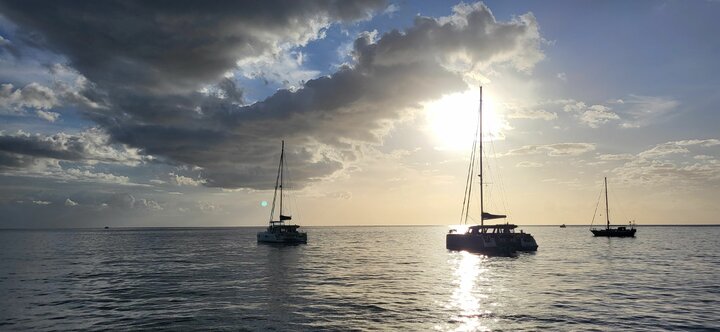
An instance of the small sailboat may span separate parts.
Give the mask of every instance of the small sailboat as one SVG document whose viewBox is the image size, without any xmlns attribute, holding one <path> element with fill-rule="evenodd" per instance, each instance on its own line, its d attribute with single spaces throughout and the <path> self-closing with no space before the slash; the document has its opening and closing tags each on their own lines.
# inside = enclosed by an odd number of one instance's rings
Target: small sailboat
<svg viewBox="0 0 720 332">
<path fill-rule="evenodd" d="M 264 243 L 297 244 L 303 244 L 307 243 L 307 233 L 298 231 L 299 225 L 286 224 L 285 222 L 292 220 L 292 216 L 283 214 L 283 198 L 284 170 L 285 166 L 284 159 L 284 141 L 282 141 L 280 160 L 278 170 L 271 209 L 269 225 L 265 231 L 257 232 L 257 243 Z M 279 204 L 279 215 L 278 220 L 274 220 L 274 214 L 277 201 Z"/>
<path fill-rule="evenodd" d="M 604 180 L 605 204 L 606 228 L 592 228 L 591 231 L 595 237 L 634 237 L 636 232 L 635 226 L 633 222 L 630 222 L 629 228 L 625 226 L 619 226 L 615 228 L 611 227 L 609 217 L 609 208 L 607 186 L 607 179 L 605 176 Z"/>
<path fill-rule="evenodd" d="M 482 87 L 480 87 L 480 103 L 477 127 L 472 149 L 466 184 L 465 194 L 461 216 L 461 224 L 467 224 L 469 215 L 471 198 L 477 161 L 479 165 L 478 169 L 480 202 L 480 225 L 469 226 L 466 231 L 461 233 L 454 229 L 446 235 L 446 248 L 450 250 L 464 250 L 492 254 L 512 254 L 518 251 L 536 251 L 538 246 L 533 236 L 521 230 L 519 233 L 515 232 L 517 225 L 507 223 L 503 224 L 485 225 L 484 220 L 504 219 L 506 215 L 488 213 L 484 211 L 482 151 L 483 146 L 482 137 Z"/>
</svg>

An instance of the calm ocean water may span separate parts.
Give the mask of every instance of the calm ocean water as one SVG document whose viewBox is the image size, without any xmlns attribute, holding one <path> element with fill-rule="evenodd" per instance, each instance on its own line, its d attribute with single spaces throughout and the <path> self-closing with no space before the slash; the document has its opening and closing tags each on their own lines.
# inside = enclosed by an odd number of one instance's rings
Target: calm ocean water
<svg viewBox="0 0 720 332">
<path fill-rule="evenodd" d="M 516 257 L 491 257 L 444 250 L 444 237 L 447 227 L 331 227 L 308 228 L 310 244 L 287 247 L 256 245 L 254 228 L 61 230 L 0 230 L 0 331 L 95 330 L 332 330 L 474 331 L 479 330 L 720 330 L 720 227 L 640 227 L 636 239 L 593 238 L 586 227 L 522 227 L 534 235 L 540 246 L 537 254 L 521 254 Z"/>
</svg>

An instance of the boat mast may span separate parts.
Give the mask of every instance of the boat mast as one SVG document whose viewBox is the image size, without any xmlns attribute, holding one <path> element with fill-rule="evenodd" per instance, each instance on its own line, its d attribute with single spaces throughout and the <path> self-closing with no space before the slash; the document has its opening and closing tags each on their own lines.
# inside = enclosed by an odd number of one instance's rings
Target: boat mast
<svg viewBox="0 0 720 332">
<path fill-rule="evenodd" d="M 283 216 L 282 212 L 283 202 L 283 181 L 284 153 L 284 140 L 282 140 L 281 151 L 280 163 L 279 172 L 280 184 L 279 189 L 280 187 L 280 207 L 279 205 L 280 211 L 280 217 L 281 224 L 283 221 Z"/>
<path fill-rule="evenodd" d="M 479 154 L 480 152 L 479 161 L 479 169 L 480 191 L 480 210 L 481 214 L 480 216 L 481 226 L 484 225 L 484 203 L 483 194 L 484 190 L 483 185 L 483 160 L 482 125 L 482 86 L 480 86 L 479 113 L 478 118 L 479 138 L 478 136 L 479 144 Z"/>
<path fill-rule="evenodd" d="M 273 199 L 271 208 L 270 221 L 271 226 L 273 223 L 274 214 L 277 198 L 278 187 L 279 188 L 281 188 L 281 194 L 282 192 L 281 176 L 283 164 L 283 154 L 281 151 L 281 156 L 278 168 L 278 172 L 276 178 L 276 183 L 274 189 Z M 281 195 L 280 203 L 282 207 L 282 193 Z M 284 140 L 283 142 L 283 152 L 284 150 Z M 282 210 L 282 208 L 279 209 Z"/>
<path fill-rule="evenodd" d="M 607 182 L 607 177 L 605 177 L 604 180 L 605 189 L 606 207 L 606 212 L 607 228 L 609 231 L 610 227 L 609 214 L 608 201 Z"/>
</svg>

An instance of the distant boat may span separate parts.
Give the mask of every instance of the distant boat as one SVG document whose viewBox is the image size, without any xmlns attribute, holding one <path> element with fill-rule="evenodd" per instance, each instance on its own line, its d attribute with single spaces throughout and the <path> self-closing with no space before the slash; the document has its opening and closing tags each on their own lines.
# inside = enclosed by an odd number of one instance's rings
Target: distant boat
<svg viewBox="0 0 720 332">
<path fill-rule="evenodd" d="M 606 209 L 605 213 L 606 217 L 606 228 L 592 228 L 591 231 L 595 237 L 634 237 L 636 232 L 633 222 L 630 222 L 630 228 L 623 226 L 619 226 L 615 228 L 611 228 L 609 217 L 609 208 L 607 188 L 607 179 L 605 176 L 604 180 L 605 202 Z"/>
<path fill-rule="evenodd" d="M 562 224 L 558 227 L 562 228 L 566 228 L 566 225 L 564 224 Z"/>
<path fill-rule="evenodd" d="M 450 250 L 464 250 L 483 253 L 496 254 L 510 254 L 520 251 L 536 251 L 538 246 L 532 235 L 521 231 L 517 234 L 515 230 L 518 226 L 510 223 L 491 225 L 485 225 L 483 220 L 502 219 L 507 215 L 493 214 L 484 211 L 482 153 L 482 87 L 480 87 L 480 103 L 477 127 L 472 149 L 466 184 L 465 194 L 461 219 L 461 224 L 467 224 L 469 215 L 471 198 L 473 186 L 476 161 L 479 163 L 478 172 L 480 191 L 480 225 L 469 226 L 464 233 L 460 233 L 453 229 L 446 236 L 446 248 Z"/>
<path fill-rule="evenodd" d="M 284 159 L 284 141 L 282 141 L 280 160 L 279 164 L 278 171 L 270 215 L 269 227 L 264 231 L 257 233 L 257 239 L 258 243 L 302 244 L 307 243 L 307 233 L 298 231 L 299 225 L 293 225 L 285 224 L 286 221 L 292 220 L 292 216 L 283 214 L 283 198 L 284 170 L 285 166 Z M 274 220 L 274 214 L 277 201 L 279 204 L 279 215 L 278 220 Z"/>
</svg>

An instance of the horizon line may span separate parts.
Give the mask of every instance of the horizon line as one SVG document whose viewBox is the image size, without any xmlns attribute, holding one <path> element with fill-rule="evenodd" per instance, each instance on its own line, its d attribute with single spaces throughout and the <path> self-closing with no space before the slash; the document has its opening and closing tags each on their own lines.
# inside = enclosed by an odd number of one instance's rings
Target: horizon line
<svg viewBox="0 0 720 332">
<path fill-rule="evenodd" d="M 13 230 L 103 230 L 107 227 L 107 229 L 182 229 L 205 228 L 263 228 L 267 225 L 208 225 L 210 226 L 104 226 L 82 227 L 7 227 L 9 228 L 0 227 L 0 231 Z M 339 227 L 438 227 L 442 226 L 453 227 L 462 225 L 434 224 L 391 224 L 387 225 L 371 224 L 366 225 L 360 224 L 355 225 L 301 225 L 301 227 L 306 228 Z M 633 225 L 636 227 L 720 227 L 720 223 L 715 223 L 711 224 L 653 224 Z M 559 227 L 563 224 L 516 224 L 520 227 Z M 570 224 L 564 224 L 566 227 L 600 227 L 600 225 Z"/>
</svg>

